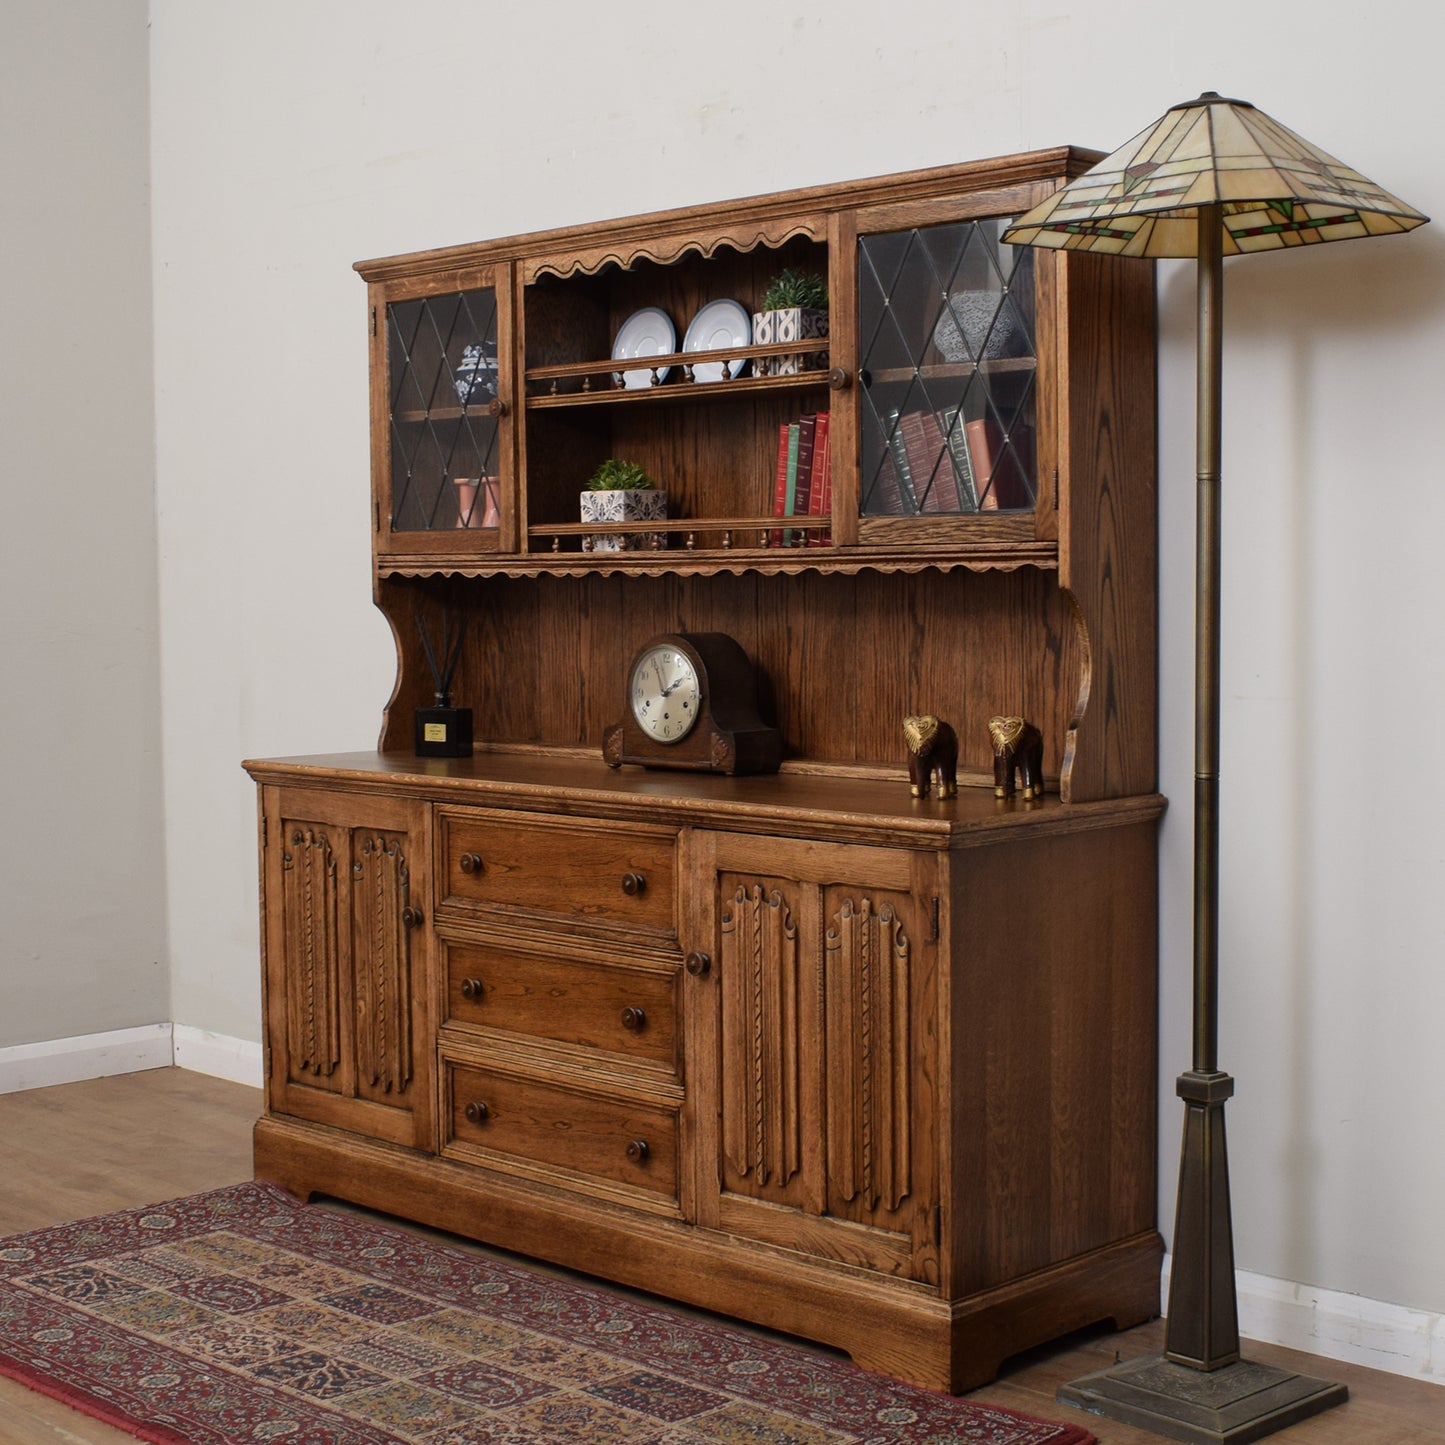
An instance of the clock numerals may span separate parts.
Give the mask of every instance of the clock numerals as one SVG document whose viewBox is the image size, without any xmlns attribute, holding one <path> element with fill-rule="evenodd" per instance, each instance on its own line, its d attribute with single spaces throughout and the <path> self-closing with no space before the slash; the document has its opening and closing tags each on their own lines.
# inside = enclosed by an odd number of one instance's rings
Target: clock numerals
<svg viewBox="0 0 1445 1445">
<path fill-rule="evenodd" d="M 688 735 L 697 719 L 699 695 L 696 671 L 689 657 L 677 649 L 665 648 L 650 653 L 639 661 L 633 672 L 631 693 L 633 715 L 639 727 L 656 741 L 664 743 L 678 742 Z"/>
</svg>

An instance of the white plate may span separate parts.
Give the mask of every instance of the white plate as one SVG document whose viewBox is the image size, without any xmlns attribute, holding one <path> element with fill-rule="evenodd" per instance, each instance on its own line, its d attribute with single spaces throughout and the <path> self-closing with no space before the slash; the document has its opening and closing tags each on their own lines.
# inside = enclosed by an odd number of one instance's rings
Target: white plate
<svg viewBox="0 0 1445 1445">
<path fill-rule="evenodd" d="M 639 310 L 627 318 L 619 329 L 612 351 L 612 360 L 631 360 L 672 353 L 676 350 L 676 331 L 671 319 L 660 308 L 648 307 Z M 624 387 L 630 389 L 645 389 L 652 385 L 650 370 L 630 370 L 622 373 Z M 659 368 L 659 380 L 665 379 L 671 370 L 671 366 Z"/>
<path fill-rule="evenodd" d="M 682 348 L 684 352 L 720 350 L 730 346 L 748 346 L 752 339 L 751 315 L 741 304 L 732 300 L 716 300 L 705 305 L 696 315 L 688 326 Z M 723 379 L 723 362 L 703 362 L 693 367 L 696 382 L 715 382 Z M 727 363 L 732 378 L 742 375 L 750 363 L 744 359 L 740 362 Z"/>
</svg>

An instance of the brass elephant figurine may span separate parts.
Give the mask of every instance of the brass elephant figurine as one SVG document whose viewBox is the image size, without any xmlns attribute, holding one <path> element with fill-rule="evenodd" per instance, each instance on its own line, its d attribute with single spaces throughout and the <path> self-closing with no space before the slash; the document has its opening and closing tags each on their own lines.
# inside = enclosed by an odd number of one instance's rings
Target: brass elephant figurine
<svg viewBox="0 0 1445 1445">
<path fill-rule="evenodd" d="M 1015 773 L 1020 774 L 1022 783 L 1021 796 L 1027 800 L 1044 796 L 1042 764 L 1043 742 L 1041 731 L 1022 717 L 997 716 L 991 719 L 988 726 L 995 754 L 994 778 L 996 798 L 1009 798 L 1015 795 Z"/>
<path fill-rule="evenodd" d="M 957 769 L 958 743 L 954 728 L 932 715 L 906 717 L 902 723 L 909 754 L 910 793 L 914 798 L 929 796 L 931 783 L 936 780 L 939 799 L 955 797 L 957 793 L 956 773 Z"/>
</svg>

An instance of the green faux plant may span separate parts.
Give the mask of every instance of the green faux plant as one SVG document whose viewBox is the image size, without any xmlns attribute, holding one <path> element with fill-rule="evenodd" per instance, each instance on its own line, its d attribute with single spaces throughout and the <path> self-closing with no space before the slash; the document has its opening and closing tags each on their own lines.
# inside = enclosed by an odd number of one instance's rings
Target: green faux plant
<svg viewBox="0 0 1445 1445">
<path fill-rule="evenodd" d="M 610 458 L 602 463 L 586 484 L 587 491 L 627 490 L 651 490 L 656 488 L 656 482 L 636 463 Z"/>
<path fill-rule="evenodd" d="M 761 310 L 768 311 L 800 308 L 804 309 L 825 310 L 828 305 L 827 287 L 823 276 L 816 272 L 788 267 L 776 275 L 765 292 Z"/>
</svg>

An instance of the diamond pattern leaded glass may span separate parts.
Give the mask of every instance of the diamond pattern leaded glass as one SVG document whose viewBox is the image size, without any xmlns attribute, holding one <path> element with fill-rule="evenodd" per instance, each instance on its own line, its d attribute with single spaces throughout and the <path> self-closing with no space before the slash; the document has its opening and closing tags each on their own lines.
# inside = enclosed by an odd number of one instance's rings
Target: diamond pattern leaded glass
<svg viewBox="0 0 1445 1445">
<path fill-rule="evenodd" d="M 1195 256 L 1198 207 L 1221 205 L 1225 255 L 1411 230 L 1428 218 L 1250 105 L 1210 93 L 1172 109 L 1156 123 L 1018 220 L 1009 238 L 1023 244 L 1149 257 Z"/>
<path fill-rule="evenodd" d="M 425 531 L 477 525 L 480 520 L 467 514 L 487 489 L 456 487 L 454 481 L 496 476 L 498 464 L 498 422 L 487 409 L 497 394 L 497 307 L 495 291 L 484 289 L 391 303 L 387 310 L 390 374 L 392 530 Z"/>
<path fill-rule="evenodd" d="M 1000 242 L 1004 220 L 982 220 L 864 236 L 859 239 L 860 507 L 863 516 L 941 514 L 1033 509 L 1036 490 L 1034 449 L 1036 352 L 1033 253 Z"/>
</svg>

